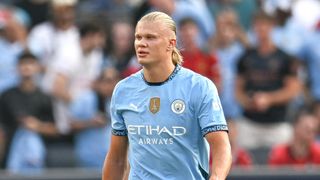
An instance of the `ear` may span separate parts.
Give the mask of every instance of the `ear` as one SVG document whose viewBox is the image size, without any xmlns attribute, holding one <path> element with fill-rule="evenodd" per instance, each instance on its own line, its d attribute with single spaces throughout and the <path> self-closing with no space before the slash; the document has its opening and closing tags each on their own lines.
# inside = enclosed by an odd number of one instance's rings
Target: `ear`
<svg viewBox="0 0 320 180">
<path fill-rule="evenodd" d="M 172 50 L 176 45 L 176 39 L 170 39 L 169 41 L 169 45 L 167 49 L 170 50 Z"/>
</svg>

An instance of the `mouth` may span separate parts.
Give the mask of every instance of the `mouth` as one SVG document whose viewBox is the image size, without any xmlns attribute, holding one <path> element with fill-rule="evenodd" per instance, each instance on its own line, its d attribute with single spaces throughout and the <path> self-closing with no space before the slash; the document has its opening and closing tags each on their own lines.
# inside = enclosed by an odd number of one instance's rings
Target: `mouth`
<svg viewBox="0 0 320 180">
<path fill-rule="evenodd" d="M 140 58 L 146 57 L 149 53 L 146 51 L 139 50 L 138 52 L 137 50 L 137 56 Z"/>
</svg>

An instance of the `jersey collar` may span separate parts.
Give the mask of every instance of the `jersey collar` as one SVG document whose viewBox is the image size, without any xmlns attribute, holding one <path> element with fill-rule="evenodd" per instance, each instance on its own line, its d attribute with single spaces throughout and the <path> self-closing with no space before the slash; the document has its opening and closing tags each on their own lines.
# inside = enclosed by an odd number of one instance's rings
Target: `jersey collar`
<svg viewBox="0 0 320 180">
<path fill-rule="evenodd" d="M 168 82 L 174 78 L 181 68 L 181 66 L 180 65 L 176 65 L 174 70 L 166 80 L 162 82 L 148 82 L 144 77 L 143 70 L 141 74 L 142 76 L 142 78 L 147 85 L 154 86 L 160 86 Z"/>
</svg>

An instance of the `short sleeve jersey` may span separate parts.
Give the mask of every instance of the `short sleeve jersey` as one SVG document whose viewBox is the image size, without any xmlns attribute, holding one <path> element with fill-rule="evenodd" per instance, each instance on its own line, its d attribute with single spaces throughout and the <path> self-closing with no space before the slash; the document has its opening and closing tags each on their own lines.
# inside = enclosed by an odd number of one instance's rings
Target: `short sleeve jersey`
<svg viewBox="0 0 320 180">
<path fill-rule="evenodd" d="M 197 179 L 207 179 L 209 170 L 208 160 L 209 154 L 209 147 L 207 142 L 204 137 L 208 133 L 216 131 L 227 131 L 227 126 L 215 85 L 208 79 L 200 75 L 180 66 L 176 66 L 175 70 L 165 82 L 159 83 L 149 83 L 144 80 L 142 70 L 119 82 L 115 89 L 112 99 L 111 108 L 113 135 L 124 136 L 128 136 L 129 146 L 130 180 L 178 179 L 190 180 Z"/>
</svg>

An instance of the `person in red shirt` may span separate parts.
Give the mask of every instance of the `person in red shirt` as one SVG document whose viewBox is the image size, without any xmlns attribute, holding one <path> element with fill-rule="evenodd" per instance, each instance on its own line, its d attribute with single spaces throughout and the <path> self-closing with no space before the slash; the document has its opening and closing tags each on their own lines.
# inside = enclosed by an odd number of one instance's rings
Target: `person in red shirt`
<svg viewBox="0 0 320 180">
<path fill-rule="evenodd" d="M 291 165 L 296 165 L 300 166 L 313 164 L 320 165 L 320 145 L 316 143 L 317 122 L 316 118 L 312 112 L 307 110 L 302 110 L 298 112 L 298 113 L 294 121 L 293 126 L 293 137 L 291 142 L 287 144 L 278 145 L 272 148 L 269 158 L 268 162 L 270 166 Z"/>
<path fill-rule="evenodd" d="M 220 75 L 218 65 L 218 61 L 216 57 L 211 55 L 200 48 L 198 44 L 199 44 L 196 37 L 198 37 L 199 30 L 198 26 L 195 21 L 191 18 L 186 18 L 181 20 L 179 24 L 179 31 L 180 45 L 182 49 L 181 53 L 184 59 L 183 66 L 196 72 L 210 79 L 214 82 L 219 90 L 220 79 Z"/>
</svg>

